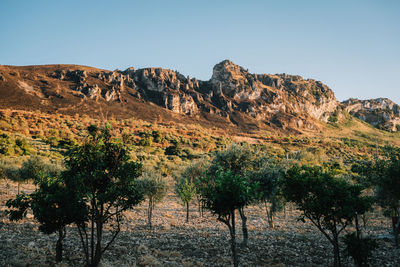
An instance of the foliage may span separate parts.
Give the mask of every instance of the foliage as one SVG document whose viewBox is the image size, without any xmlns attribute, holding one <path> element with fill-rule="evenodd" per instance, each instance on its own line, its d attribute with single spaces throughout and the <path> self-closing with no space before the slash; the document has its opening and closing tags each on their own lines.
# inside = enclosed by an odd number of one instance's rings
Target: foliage
<svg viewBox="0 0 400 267">
<path fill-rule="evenodd" d="M 165 155 L 174 155 L 178 156 L 182 153 L 182 149 L 180 144 L 179 141 L 173 140 L 172 143 L 172 145 L 168 146 L 165 150 Z"/>
<path fill-rule="evenodd" d="M 363 237 L 357 236 L 356 232 L 352 232 L 354 233 L 349 233 L 344 236 L 343 241 L 345 245 L 345 249 L 343 251 L 345 256 L 352 257 L 354 261 L 356 266 L 361 267 L 368 266 L 368 259 L 372 256 L 372 252 L 377 248 L 377 241 L 369 237 Z"/>
<path fill-rule="evenodd" d="M 85 203 L 85 210 L 88 214 L 87 223 L 77 223 L 82 245 L 86 258 L 86 264 L 97 267 L 104 252 L 108 249 L 120 231 L 120 225 L 122 217 L 124 211 L 133 207 L 141 202 L 144 197 L 136 178 L 141 175 L 141 164 L 136 162 L 130 161 L 129 153 L 123 144 L 112 139 L 109 125 L 105 125 L 107 126 L 100 131 L 95 125 L 88 128 L 89 135 L 85 143 L 70 150 L 67 155 L 66 162 L 66 170 L 63 175 L 67 187 L 76 194 L 75 198 L 77 201 Z M 114 223 L 113 224 L 112 238 L 103 246 L 103 233 L 104 225 L 110 222 Z"/>
<path fill-rule="evenodd" d="M 176 191 L 178 195 L 186 207 L 186 222 L 189 222 L 189 205 L 193 198 L 195 197 L 196 193 L 196 185 L 194 181 L 188 177 L 182 177 L 179 182 L 176 186 Z"/>
<path fill-rule="evenodd" d="M 183 172 L 182 172 L 176 185 L 175 190 L 178 195 L 186 207 L 186 222 L 189 222 L 189 206 L 191 201 L 196 197 L 199 203 L 199 211 L 201 215 L 201 207 L 200 196 L 197 188 L 200 177 L 204 175 L 208 167 L 206 162 L 202 160 L 193 162 L 185 168 Z"/>
<path fill-rule="evenodd" d="M 40 177 L 36 177 L 35 183 L 39 186 L 34 192 L 28 195 L 24 193 L 17 195 L 15 199 L 11 199 L 7 201 L 7 207 L 12 209 L 7 211 L 11 220 L 19 220 L 25 217 L 28 209 L 32 210 L 34 217 L 39 223 L 39 230 L 46 234 L 50 234 L 58 232 L 58 238 L 56 246 L 56 261 L 58 262 L 62 260 L 62 242 L 66 235 L 66 225 L 76 222 L 78 223 L 82 223 L 86 216 L 83 202 L 75 201 L 73 200 L 74 194 L 67 189 L 61 178 L 57 177 L 48 177 L 42 176 Z"/>
<path fill-rule="evenodd" d="M 386 153 L 385 158 L 377 158 L 373 161 L 361 163 L 353 167 L 353 170 L 359 173 L 370 185 L 375 186 L 375 193 L 378 204 L 384 208 L 384 215 L 389 217 L 398 218 L 396 223 L 393 224 L 393 231 L 395 238 L 396 246 L 398 246 L 399 227 L 395 226 L 400 224 L 400 155 L 400 149 L 392 147 L 385 147 Z"/>
<path fill-rule="evenodd" d="M 284 169 L 282 164 L 276 164 L 270 159 L 264 158 L 259 159 L 259 164 L 258 168 L 254 171 L 250 173 L 250 182 L 258 184 L 257 201 L 265 205 L 266 210 L 267 214 L 267 219 L 270 227 L 274 227 L 273 221 L 273 217 L 274 213 L 280 210 L 284 207 L 284 199 L 281 195 L 279 184 L 280 180 L 284 174 Z"/>
<path fill-rule="evenodd" d="M 244 208 L 248 205 L 256 202 L 258 198 L 254 191 L 252 193 L 250 186 L 252 185 L 249 179 L 249 175 L 251 171 L 253 171 L 256 160 L 258 155 L 256 151 L 247 144 L 240 145 L 232 144 L 225 150 L 217 152 L 214 159 L 211 164 L 209 169 L 209 173 L 215 173 L 218 169 L 222 169 L 225 171 L 231 171 L 234 175 L 238 175 L 247 181 L 248 189 L 242 193 L 247 193 L 241 196 L 245 198 L 245 205 L 241 206 L 238 210 L 242 220 L 243 244 L 247 246 L 248 240 L 247 219 Z"/>
<path fill-rule="evenodd" d="M 148 170 L 143 173 L 141 177 L 138 181 L 142 191 L 145 196 L 148 200 L 148 207 L 147 211 L 148 219 L 148 225 L 151 229 L 152 225 L 152 213 L 156 203 L 158 203 L 165 197 L 167 190 L 167 184 L 162 178 L 161 174 L 153 170 Z"/>
<path fill-rule="evenodd" d="M 235 212 L 235 210 L 238 210 L 249 204 L 249 200 L 248 195 L 256 195 L 257 185 L 255 184 L 250 184 L 248 178 L 234 173 L 230 170 L 225 170 L 220 167 L 217 171 L 200 177 L 199 185 L 198 189 L 204 206 L 218 216 L 217 220 L 227 225 L 229 229 L 231 237 L 231 247 L 234 265 L 234 266 L 238 266 L 238 262 L 236 248 Z"/>
<path fill-rule="evenodd" d="M 363 188 L 359 185 L 353 185 L 343 179 L 335 177 L 333 173 L 329 171 L 324 171 L 321 167 L 303 166 L 293 166 L 287 173 L 285 177 L 282 181 L 282 192 L 286 199 L 295 203 L 302 212 L 303 216 L 309 219 L 324 235 L 333 245 L 335 266 L 340 266 L 339 235 L 352 221 L 356 214 L 362 215 L 371 208 L 373 201 L 371 197 L 361 195 Z"/>
<path fill-rule="evenodd" d="M 54 177 L 55 176 L 59 176 L 61 172 L 61 169 L 58 169 L 55 165 L 46 163 L 43 159 L 43 158 L 36 156 L 31 156 L 28 160 L 23 163 L 21 168 L 20 171 L 21 180 L 32 180 L 36 181 L 40 179 L 41 177 L 46 176 Z"/>
</svg>

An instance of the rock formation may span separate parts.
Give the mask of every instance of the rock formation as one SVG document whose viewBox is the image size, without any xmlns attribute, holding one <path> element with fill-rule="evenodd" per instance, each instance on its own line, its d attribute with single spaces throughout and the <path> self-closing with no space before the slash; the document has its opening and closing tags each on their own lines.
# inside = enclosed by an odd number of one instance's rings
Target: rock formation
<svg viewBox="0 0 400 267">
<path fill-rule="evenodd" d="M 352 115 L 378 128 L 389 131 L 400 131 L 400 106 L 395 103 L 389 99 L 385 98 L 381 98 L 365 100 L 360 100 L 352 98 L 342 102 L 345 109 L 347 111 Z"/>
<path fill-rule="evenodd" d="M 55 65 L 16 67 L 8 66 L 0 70 L 3 76 L 0 82 L 0 88 L 9 86 L 13 87 L 12 83 L 3 82 L 17 69 L 21 73 L 21 77 L 13 76 L 14 80 L 19 80 L 39 91 L 46 101 L 38 100 L 41 104 L 54 105 L 62 105 L 67 102 L 90 106 L 89 101 L 95 101 L 99 106 L 119 105 L 131 109 L 135 109 L 133 102 L 141 101 L 150 102 L 176 113 L 191 116 L 203 117 L 216 116 L 231 123 L 238 125 L 244 124 L 263 125 L 280 128 L 297 130 L 318 128 L 319 122 L 326 122 L 330 116 L 341 108 L 332 91 L 325 85 L 318 81 L 297 76 L 284 74 L 254 74 L 226 59 L 214 66 L 211 79 L 207 81 L 200 81 L 195 78 L 186 77 L 178 72 L 160 68 L 149 68 L 139 69 L 129 68 L 124 71 L 116 70 L 110 71 L 81 66 L 69 65 Z M 38 79 L 28 78 L 34 72 L 42 78 Z"/>
</svg>

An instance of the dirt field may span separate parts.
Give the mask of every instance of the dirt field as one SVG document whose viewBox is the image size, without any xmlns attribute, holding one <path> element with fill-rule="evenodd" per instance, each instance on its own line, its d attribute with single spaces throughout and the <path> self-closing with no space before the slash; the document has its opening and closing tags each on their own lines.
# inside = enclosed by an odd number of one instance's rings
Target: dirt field
<svg viewBox="0 0 400 267">
<path fill-rule="evenodd" d="M 201 217 L 194 202 L 191 211 L 191 221 L 186 225 L 185 220 L 185 210 L 171 190 L 165 200 L 156 206 L 152 231 L 146 227 L 145 203 L 134 210 L 126 213 L 122 231 L 114 243 L 103 257 L 102 266 L 230 266 L 231 260 L 228 231 L 226 226 L 218 222 L 212 215 L 207 212 Z M 299 213 L 288 208 L 285 214 L 280 211 L 275 220 L 276 227 L 272 229 L 267 227 L 265 215 L 265 211 L 259 207 L 249 207 L 247 211 L 248 215 L 249 241 L 248 247 L 238 246 L 240 266 L 328 266 L 333 264 L 333 257 L 331 245 L 315 227 L 308 222 L 304 223 L 297 221 Z M 30 215 L 24 220 L 20 222 L 10 222 L 4 215 L 5 208 L 4 203 L 16 193 L 17 185 L 11 182 L 8 191 L 3 180 L 0 184 L 1 213 L 0 218 L 0 266 L 54 266 L 56 235 L 44 235 L 38 231 L 38 226 Z M 370 214 L 367 222 L 366 233 L 379 239 L 379 247 L 375 252 L 371 261 L 371 266 L 400 266 L 399 249 L 395 249 L 393 240 L 386 239 L 389 230 L 389 220 L 377 214 Z M 80 245 L 78 235 L 74 227 L 69 227 L 64 244 L 64 262 L 56 266 L 82 266 L 84 257 Z M 345 266 L 353 266 L 352 260 L 344 257 L 343 262 Z M 238 242 L 241 242 L 240 219 L 237 224 L 238 234 Z M 28 191 L 33 190 L 33 185 L 23 185 L 23 190 Z M 105 238 L 109 237 L 106 232 Z"/>
</svg>

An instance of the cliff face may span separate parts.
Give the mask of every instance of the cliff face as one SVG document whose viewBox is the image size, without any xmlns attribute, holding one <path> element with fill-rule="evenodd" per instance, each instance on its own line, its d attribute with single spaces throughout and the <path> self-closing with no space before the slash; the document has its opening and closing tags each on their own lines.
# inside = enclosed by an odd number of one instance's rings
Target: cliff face
<svg viewBox="0 0 400 267">
<path fill-rule="evenodd" d="M 375 99 L 366 100 L 350 99 L 342 102 L 343 107 L 352 115 L 378 128 L 389 131 L 400 131 L 400 106 L 395 103 L 389 99 L 385 98 L 379 98 Z"/>
<path fill-rule="evenodd" d="M 331 90 L 321 82 L 310 79 L 304 80 L 302 77 L 284 74 L 253 74 L 228 60 L 216 64 L 213 70 L 213 75 L 209 81 L 200 81 L 195 78 L 186 77 L 178 72 L 160 68 L 128 69 L 124 71 L 117 70 L 110 71 L 81 66 L 69 65 L 53 65 L 20 67 L 0 66 L 0 91 L 4 92 L 0 100 L 0 104 L 4 107 L 22 107 L 26 105 L 36 105 L 38 109 L 76 112 L 78 113 L 95 111 L 95 107 L 106 109 L 112 106 L 111 113 L 124 113 L 128 115 L 136 109 L 140 102 L 144 109 L 148 109 L 148 117 L 152 115 L 151 103 L 187 117 L 219 118 L 233 124 L 240 125 L 253 125 L 297 130 L 318 128 L 318 121 L 326 122 L 332 113 L 336 111 L 340 106 Z M 17 95 L 23 102 L 14 99 Z M 112 112 L 119 108 L 119 112 Z"/>
</svg>

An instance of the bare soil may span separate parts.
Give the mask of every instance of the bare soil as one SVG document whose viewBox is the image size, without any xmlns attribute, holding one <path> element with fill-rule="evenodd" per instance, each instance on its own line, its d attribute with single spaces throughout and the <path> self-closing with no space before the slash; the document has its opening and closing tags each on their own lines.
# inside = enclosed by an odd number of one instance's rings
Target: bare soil
<svg viewBox="0 0 400 267">
<path fill-rule="evenodd" d="M 102 266 L 228 266 L 232 265 L 227 226 L 217 222 L 215 217 L 207 212 L 201 218 L 196 205 L 192 205 L 190 223 L 185 223 L 185 210 L 176 197 L 171 191 L 163 202 L 156 206 L 153 221 L 154 228 L 148 230 L 145 211 L 146 203 L 126 213 L 122 231 L 114 243 L 103 257 Z M 247 208 L 249 235 L 249 242 L 248 247 L 238 245 L 240 266 L 331 266 L 333 262 L 332 246 L 317 229 L 309 222 L 303 223 L 297 220 L 299 213 L 291 208 L 277 214 L 275 221 L 275 228 L 269 228 L 266 223 L 265 211 L 259 207 L 255 206 Z M 5 182 L 0 182 L 0 266 L 55 266 L 55 249 L 56 235 L 46 235 L 41 233 L 31 214 L 21 222 L 10 222 L 4 214 L 5 207 L 4 202 L 15 195 L 17 186 L 12 182 L 7 190 Z M 379 246 L 370 261 L 371 266 L 400 266 L 399 249 L 394 248 L 394 242 L 387 233 L 390 229 L 389 220 L 376 213 L 368 215 L 365 233 L 378 239 Z M 75 227 L 69 227 L 64 244 L 64 261 L 56 266 L 82 266 L 84 257 L 80 246 L 80 242 Z M 343 258 L 344 266 L 354 266 L 351 259 Z M 237 223 L 238 242 L 241 243 L 240 219 Z M 28 191 L 33 190 L 33 185 L 23 185 L 23 190 Z M 111 234 L 107 231 L 105 236 L 106 240 Z"/>
</svg>

